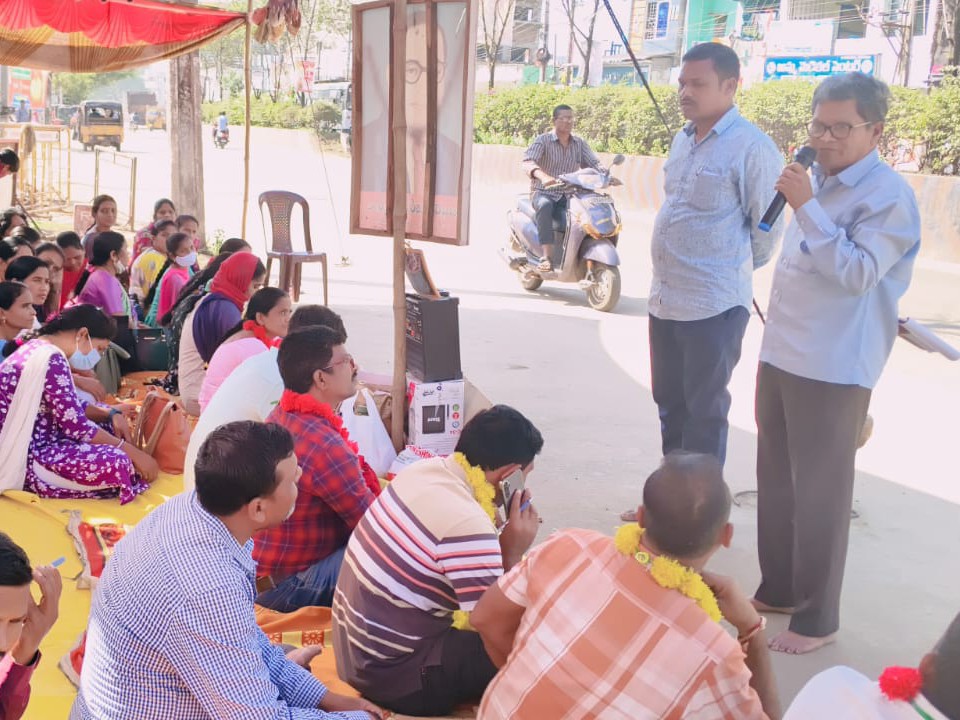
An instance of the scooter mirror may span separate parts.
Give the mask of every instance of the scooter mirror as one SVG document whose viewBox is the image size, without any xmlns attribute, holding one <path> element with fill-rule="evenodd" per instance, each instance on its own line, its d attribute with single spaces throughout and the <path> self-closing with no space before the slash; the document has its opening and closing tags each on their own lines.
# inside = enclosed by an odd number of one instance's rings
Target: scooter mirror
<svg viewBox="0 0 960 720">
<path fill-rule="evenodd" d="M 617 154 L 611 163 L 615 166 L 623 164 L 625 160 L 625 156 L 622 154 Z"/>
</svg>

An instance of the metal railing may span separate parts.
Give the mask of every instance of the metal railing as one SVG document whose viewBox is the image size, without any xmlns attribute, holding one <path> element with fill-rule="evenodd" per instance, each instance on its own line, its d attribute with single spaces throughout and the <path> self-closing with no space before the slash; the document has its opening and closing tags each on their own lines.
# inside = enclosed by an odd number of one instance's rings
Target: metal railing
<svg viewBox="0 0 960 720">
<path fill-rule="evenodd" d="M 111 194 L 117 201 L 118 209 L 117 225 L 135 232 L 137 172 L 137 157 L 114 150 L 107 150 L 100 147 L 95 147 L 95 158 L 93 190 L 94 197 L 103 193 Z M 123 216 L 121 212 L 123 206 L 122 199 L 127 195 L 127 215 L 125 223 L 121 222 Z"/>
<path fill-rule="evenodd" d="M 0 138 L 17 139 L 20 162 L 16 188 L 17 198 L 24 208 L 35 215 L 44 215 L 68 207 L 71 201 L 70 187 L 71 183 L 71 165 L 70 128 L 66 126 L 10 123 L 0 123 Z"/>
</svg>

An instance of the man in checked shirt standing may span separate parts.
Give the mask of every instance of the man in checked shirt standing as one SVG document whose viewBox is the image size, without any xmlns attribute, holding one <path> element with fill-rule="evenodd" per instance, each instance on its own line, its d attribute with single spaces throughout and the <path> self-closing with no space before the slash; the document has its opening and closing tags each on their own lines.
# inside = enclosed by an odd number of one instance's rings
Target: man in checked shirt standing
<svg viewBox="0 0 960 720">
<path fill-rule="evenodd" d="M 525 154 L 522 166 L 525 173 L 531 180 L 531 200 L 535 209 L 539 241 L 543 248 L 544 254 L 538 269 L 542 272 L 552 271 L 551 249 L 554 243 L 553 222 L 555 218 L 562 218 L 567 209 L 567 201 L 562 190 L 549 187 L 557 183 L 559 176 L 585 168 L 604 170 L 599 160 L 584 139 L 572 134 L 574 119 L 573 109 L 567 105 L 559 105 L 552 111 L 554 130 L 537 137 Z"/>
<path fill-rule="evenodd" d="M 769 262 L 783 226 L 780 222 L 767 234 L 756 227 L 774 195 L 774 187 L 785 162 L 772 140 L 740 115 L 734 104 L 740 70 L 738 58 L 732 49 L 712 42 L 695 46 L 684 56 L 679 81 L 680 107 L 688 122 L 675 137 L 665 167 L 665 201 L 656 218 L 652 241 L 653 282 L 648 303 L 652 393 L 658 406 L 664 456 L 677 449 L 710 454 L 725 462 L 730 398 L 727 386 L 738 360 L 752 300 L 752 272 Z"/>
</svg>

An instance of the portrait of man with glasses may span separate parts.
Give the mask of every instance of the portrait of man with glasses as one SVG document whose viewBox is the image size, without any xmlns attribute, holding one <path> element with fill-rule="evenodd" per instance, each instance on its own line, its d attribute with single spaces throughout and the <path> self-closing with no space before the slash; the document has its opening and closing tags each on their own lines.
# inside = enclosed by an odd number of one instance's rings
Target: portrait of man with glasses
<svg viewBox="0 0 960 720">
<path fill-rule="evenodd" d="M 890 91 L 883 82 L 859 72 L 829 77 L 815 90 L 808 143 L 817 153 L 811 174 L 797 162 L 786 167 L 776 185 L 794 211 L 775 270 L 761 353 L 756 398 L 758 433 L 758 542 L 762 579 L 754 601 L 759 610 L 791 613 L 790 627 L 770 641 L 773 650 L 794 654 L 808 653 L 834 640 L 839 627 L 839 604 L 847 549 L 855 472 L 855 455 L 873 387 L 877 383 L 898 332 L 898 301 L 908 288 L 920 243 L 920 217 L 914 193 L 905 180 L 879 157 L 878 149 L 890 100 Z"/>
</svg>

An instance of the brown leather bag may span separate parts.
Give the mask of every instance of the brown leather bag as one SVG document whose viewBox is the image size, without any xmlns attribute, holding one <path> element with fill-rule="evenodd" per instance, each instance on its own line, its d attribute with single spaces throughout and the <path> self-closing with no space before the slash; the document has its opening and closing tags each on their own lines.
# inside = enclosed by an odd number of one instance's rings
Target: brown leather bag
<svg viewBox="0 0 960 720">
<path fill-rule="evenodd" d="M 157 392 L 149 392 L 144 400 L 134 431 L 134 441 L 136 445 L 150 455 L 156 460 L 161 471 L 173 474 L 180 474 L 184 472 L 185 456 L 191 433 L 191 428 L 184 410 L 177 401 L 168 399 Z"/>
</svg>

